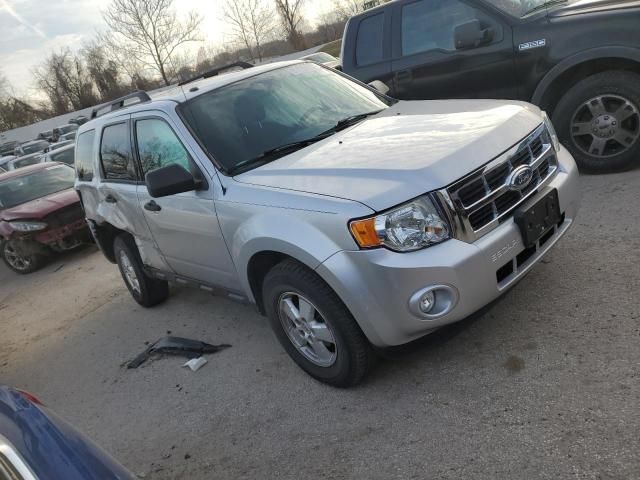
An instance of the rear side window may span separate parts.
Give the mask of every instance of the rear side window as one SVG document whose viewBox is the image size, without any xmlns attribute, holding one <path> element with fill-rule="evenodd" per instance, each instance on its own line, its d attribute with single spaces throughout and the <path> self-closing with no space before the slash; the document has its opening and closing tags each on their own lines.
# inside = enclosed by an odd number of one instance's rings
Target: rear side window
<svg viewBox="0 0 640 480">
<path fill-rule="evenodd" d="M 129 127 L 127 123 L 121 123 L 106 127 L 103 131 L 100 149 L 100 156 L 103 170 L 106 180 L 135 181 L 137 177 L 133 159 L 129 131 Z"/>
<path fill-rule="evenodd" d="M 382 13 L 366 18 L 361 21 L 357 35 L 356 46 L 356 63 L 360 66 L 372 64 L 383 60 L 384 28 L 384 13 Z"/>
<path fill-rule="evenodd" d="M 432 50 L 455 50 L 454 41 L 454 33 L 455 27 L 476 18 L 475 9 L 458 0 L 421 0 L 402 7 L 402 52 L 404 56 Z"/>
<path fill-rule="evenodd" d="M 75 160 L 76 174 L 79 181 L 92 181 L 94 174 L 94 166 L 93 162 L 94 156 L 94 150 L 95 130 L 91 130 L 83 133 L 78 137 L 76 147 Z"/>
</svg>

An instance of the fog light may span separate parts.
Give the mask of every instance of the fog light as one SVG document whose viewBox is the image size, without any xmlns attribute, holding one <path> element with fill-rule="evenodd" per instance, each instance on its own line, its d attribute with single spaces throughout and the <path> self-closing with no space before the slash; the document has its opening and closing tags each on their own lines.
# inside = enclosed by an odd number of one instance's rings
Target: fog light
<svg viewBox="0 0 640 480">
<path fill-rule="evenodd" d="M 419 307 L 422 313 L 428 314 L 433 308 L 435 304 L 435 295 L 433 291 L 429 291 L 425 293 L 420 297 Z"/>
<path fill-rule="evenodd" d="M 414 315 L 423 320 L 435 320 L 448 314 L 455 308 L 459 298 L 459 293 L 457 289 L 450 285 L 431 285 L 423 288 L 414 293 L 409 300 L 409 309 Z"/>
</svg>

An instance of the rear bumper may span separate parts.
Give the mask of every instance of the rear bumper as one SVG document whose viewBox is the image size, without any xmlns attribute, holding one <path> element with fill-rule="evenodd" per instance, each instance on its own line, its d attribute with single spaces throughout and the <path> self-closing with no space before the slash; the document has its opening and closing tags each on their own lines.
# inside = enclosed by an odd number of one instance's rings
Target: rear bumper
<svg viewBox="0 0 640 480">
<path fill-rule="evenodd" d="M 380 347 L 400 345 L 420 337 L 440 327 L 463 319 L 493 301 L 521 279 L 568 230 L 573 223 L 579 207 L 579 184 L 577 166 L 564 147 L 558 154 L 560 170 L 548 186 L 557 189 L 563 220 L 542 244 L 526 252 L 519 229 L 511 218 L 491 232 L 472 244 L 453 239 L 436 246 L 412 253 L 397 253 L 384 249 L 364 251 L 342 251 L 334 255 L 320 265 L 317 271 L 332 287 L 350 310 L 366 335 L 373 344 Z M 455 292 L 453 309 L 437 319 L 426 319 L 411 308 L 411 298 L 418 292 L 433 285 L 442 285 Z M 503 267 L 509 264 L 514 268 L 507 276 Z"/>
</svg>

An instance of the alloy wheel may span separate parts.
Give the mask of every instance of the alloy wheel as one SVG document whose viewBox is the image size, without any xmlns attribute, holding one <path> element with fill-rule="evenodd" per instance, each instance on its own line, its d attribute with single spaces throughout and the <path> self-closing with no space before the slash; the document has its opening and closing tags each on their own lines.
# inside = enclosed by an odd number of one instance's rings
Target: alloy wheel
<svg viewBox="0 0 640 480">
<path fill-rule="evenodd" d="M 580 150 L 589 155 L 601 158 L 611 157 L 625 152 L 635 144 L 640 136 L 640 114 L 637 106 L 628 99 L 618 95 L 607 94 L 592 98 L 578 107 L 572 118 L 570 126 L 570 132 L 573 142 Z"/>
<path fill-rule="evenodd" d="M 140 283 L 138 279 L 137 275 L 132 263 L 124 250 L 120 251 L 120 261 L 124 275 L 124 277 L 129 286 L 137 293 L 140 294 L 141 292 Z"/>
<path fill-rule="evenodd" d="M 331 328 L 316 307 L 307 299 L 298 293 L 286 292 L 281 295 L 278 302 L 278 313 L 281 324 L 291 342 L 305 358 L 320 367 L 329 367 L 335 363 L 337 356 L 337 344 Z"/>
<path fill-rule="evenodd" d="M 24 271 L 28 270 L 31 266 L 33 261 L 30 257 L 23 256 L 19 254 L 16 250 L 10 243 L 6 243 L 4 247 L 4 254 L 5 258 L 12 268 L 19 271 Z"/>
</svg>

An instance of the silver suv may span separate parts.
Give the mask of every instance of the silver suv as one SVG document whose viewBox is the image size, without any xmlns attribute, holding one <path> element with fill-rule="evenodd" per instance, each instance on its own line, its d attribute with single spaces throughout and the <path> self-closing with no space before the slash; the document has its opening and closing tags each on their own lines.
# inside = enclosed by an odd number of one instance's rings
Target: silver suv
<svg viewBox="0 0 640 480">
<path fill-rule="evenodd" d="M 364 376 L 375 349 L 403 344 L 465 317 L 494 300 L 521 279 L 573 224 L 579 204 L 578 174 L 573 158 L 560 144 L 546 114 L 526 103 L 479 100 L 449 101 L 397 101 L 339 72 L 311 62 L 287 62 L 216 75 L 216 70 L 150 99 L 143 91 L 115 102 L 78 130 L 76 153 L 77 187 L 94 237 L 108 259 L 119 266 L 124 282 L 137 302 L 148 308 L 168 298 L 169 282 L 190 285 L 254 305 L 268 317 L 279 341 L 297 364 L 316 379 L 338 386 L 354 385 Z"/>
</svg>

